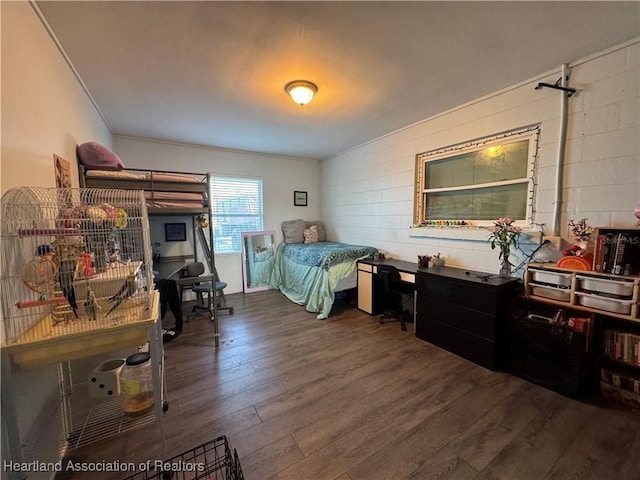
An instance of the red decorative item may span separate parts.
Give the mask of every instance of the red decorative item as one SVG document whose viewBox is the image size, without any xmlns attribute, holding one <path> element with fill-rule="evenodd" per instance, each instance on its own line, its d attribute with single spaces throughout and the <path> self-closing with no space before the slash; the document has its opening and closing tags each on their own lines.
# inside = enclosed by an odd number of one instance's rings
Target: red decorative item
<svg viewBox="0 0 640 480">
<path fill-rule="evenodd" d="M 92 265 L 92 254 L 88 253 L 81 253 L 80 255 L 81 261 L 80 259 L 82 271 L 81 273 L 84 277 L 88 278 L 92 277 L 96 274 Z"/>
<path fill-rule="evenodd" d="M 592 270 L 592 254 L 588 254 L 588 255 L 584 257 L 578 256 L 564 256 L 557 261 L 556 266 L 573 270 L 588 271 Z"/>
</svg>

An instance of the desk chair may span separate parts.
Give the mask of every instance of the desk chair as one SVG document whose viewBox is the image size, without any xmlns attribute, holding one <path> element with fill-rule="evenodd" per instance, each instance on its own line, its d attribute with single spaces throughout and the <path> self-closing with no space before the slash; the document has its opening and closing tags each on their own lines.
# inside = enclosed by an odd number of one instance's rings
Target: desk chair
<svg viewBox="0 0 640 480">
<path fill-rule="evenodd" d="M 403 293 L 401 279 L 399 271 L 393 265 L 377 265 L 377 276 L 383 280 L 384 290 L 383 304 L 385 305 L 385 310 L 378 322 L 383 325 L 387 319 L 393 319 L 400 322 L 402 331 L 407 331 L 404 318 L 402 297 Z"/>
<path fill-rule="evenodd" d="M 195 305 L 192 309 L 192 314 L 198 310 L 204 310 L 211 311 L 213 298 L 217 302 L 216 307 L 218 311 L 225 310 L 233 315 L 233 307 L 225 306 L 226 300 L 223 289 L 227 287 L 227 283 L 220 280 L 215 267 L 212 276 L 204 276 L 202 281 L 197 281 L 197 277 L 199 277 L 206 271 L 203 262 L 195 262 L 184 267 L 182 274 L 182 278 L 194 278 L 193 283 L 181 283 L 181 298 L 184 291 L 189 289 L 195 293 L 201 305 Z M 210 277 L 214 283 L 207 281 Z M 204 298 L 205 294 L 207 298 L 206 304 Z M 215 289 L 212 288 L 215 283 Z"/>
</svg>

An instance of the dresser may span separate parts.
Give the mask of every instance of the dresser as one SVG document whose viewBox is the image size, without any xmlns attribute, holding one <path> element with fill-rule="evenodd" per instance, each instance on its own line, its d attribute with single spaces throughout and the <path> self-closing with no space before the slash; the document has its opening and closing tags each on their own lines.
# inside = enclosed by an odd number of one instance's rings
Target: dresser
<svg viewBox="0 0 640 480">
<path fill-rule="evenodd" d="M 508 316 L 521 289 L 521 282 L 516 278 L 500 278 L 496 275 L 450 267 L 436 267 L 427 269 L 418 269 L 415 280 L 416 296 L 416 308 L 415 329 L 417 337 L 443 348 L 489 369 L 500 369 L 503 365 L 508 327 Z"/>
</svg>

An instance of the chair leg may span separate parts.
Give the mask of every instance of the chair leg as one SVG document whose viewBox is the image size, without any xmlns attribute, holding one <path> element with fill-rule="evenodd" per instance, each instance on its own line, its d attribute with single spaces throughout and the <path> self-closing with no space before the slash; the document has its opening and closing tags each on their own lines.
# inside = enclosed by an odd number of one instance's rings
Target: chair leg
<svg viewBox="0 0 640 480">
<path fill-rule="evenodd" d="M 234 308 L 230 306 L 226 306 L 226 298 L 223 290 L 219 290 L 216 294 L 216 306 L 218 310 L 226 310 L 231 314 L 235 313 L 234 312 Z"/>
<path fill-rule="evenodd" d="M 401 330 L 406 331 L 407 329 L 405 321 L 404 313 L 401 308 L 397 311 L 399 312 L 389 310 L 384 312 L 382 316 L 379 317 L 379 323 L 384 324 L 386 319 L 394 319 L 392 320 L 400 322 Z"/>
</svg>

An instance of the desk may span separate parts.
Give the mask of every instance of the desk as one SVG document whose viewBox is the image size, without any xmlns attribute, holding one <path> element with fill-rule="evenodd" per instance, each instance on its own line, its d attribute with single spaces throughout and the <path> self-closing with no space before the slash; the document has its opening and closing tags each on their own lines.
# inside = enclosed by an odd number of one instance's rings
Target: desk
<svg viewBox="0 0 640 480">
<path fill-rule="evenodd" d="M 154 262 L 153 269 L 158 273 L 153 275 L 155 280 L 166 279 L 177 279 L 178 273 L 188 263 L 184 260 L 169 260 L 155 263 Z"/>
<path fill-rule="evenodd" d="M 381 313 L 382 306 L 377 294 L 380 287 L 376 285 L 375 277 L 378 264 L 394 265 L 400 272 L 402 280 L 415 287 L 415 307 L 414 328 L 416 336 L 492 370 L 501 366 L 506 346 L 507 318 L 512 300 L 516 298 L 520 284 L 517 278 L 500 278 L 496 275 L 449 267 L 421 268 L 415 263 L 396 260 L 363 260 L 358 263 L 358 308 L 372 315 Z"/>
<path fill-rule="evenodd" d="M 383 307 L 381 300 L 381 295 L 376 293 L 380 291 L 376 284 L 375 279 L 378 265 L 390 265 L 396 267 L 399 271 L 401 280 L 408 284 L 415 285 L 415 276 L 418 269 L 417 263 L 391 259 L 381 260 L 374 260 L 366 259 L 358 262 L 357 267 L 358 307 L 361 310 L 371 315 L 377 315 L 382 313 Z"/>
</svg>

